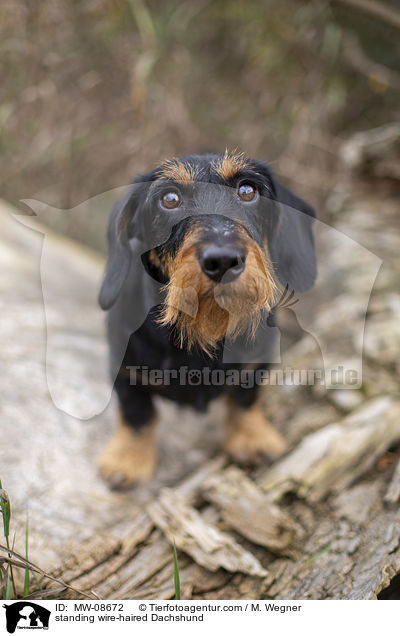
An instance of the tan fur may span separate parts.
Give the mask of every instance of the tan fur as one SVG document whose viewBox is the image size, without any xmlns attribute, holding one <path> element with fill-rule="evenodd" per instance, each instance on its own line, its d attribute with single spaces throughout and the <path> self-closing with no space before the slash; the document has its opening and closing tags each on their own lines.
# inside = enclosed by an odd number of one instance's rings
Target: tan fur
<svg viewBox="0 0 400 636">
<path fill-rule="evenodd" d="M 152 265 L 161 269 L 162 267 L 162 263 L 159 256 L 155 250 L 153 248 L 149 253 L 149 261 Z"/>
<path fill-rule="evenodd" d="M 177 333 L 180 346 L 185 346 L 189 352 L 196 342 L 206 353 L 212 353 L 218 341 L 226 335 L 234 337 L 248 329 L 253 335 L 260 321 L 262 309 L 268 309 L 273 299 L 275 287 L 268 262 L 262 251 L 243 228 L 241 241 L 247 252 L 246 263 L 243 273 L 233 282 L 224 284 L 214 282 L 202 272 L 197 257 L 200 238 L 198 229 L 194 228 L 187 236 L 180 250 L 168 265 L 169 283 L 166 287 L 167 294 L 160 321 L 163 325 L 174 325 Z"/>
<path fill-rule="evenodd" d="M 171 267 L 171 263 L 173 263 L 174 257 L 167 253 L 158 254 L 154 248 L 149 253 L 149 262 L 154 266 L 158 268 L 164 275 L 168 276 Z"/>
<path fill-rule="evenodd" d="M 129 488 L 136 483 L 146 481 L 150 479 L 154 471 L 157 456 L 156 447 L 155 424 L 149 424 L 136 431 L 123 420 L 121 415 L 118 428 L 115 434 L 108 443 L 99 459 L 98 464 L 100 475 L 114 488 Z"/>
<path fill-rule="evenodd" d="M 248 160 L 245 154 L 240 152 L 234 151 L 230 151 L 226 150 L 223 157 L 219 159 L 213 163 L 214 170 L 223 178 L 226 180 L 230 180 L 241 170 L 249 166 Z"/>
<path fill-rule="evenodd" d="M 186 164 L 177 159 L 172 159 L 164 162 L 158 167 L 158 173 L 161 178 L 168 179 L 179 183 L 183 185 L 188 185 L 194 181 L 197 175 L 197 171 L 196 167 L 189 164 Z"/>
<path fill-rule="evenodd" d="M 266 456 L 271 459 L 275 459 L 284 453 L 287 449 L 287 444 L 280 434 L 269 424 L 265 417 L 259 404 L 255 404 L 249 409 L 240 409 L 230 399 L 228 402 L 228 412 L 225 427 L 224 451 L 229 455 L 238 463 L 244 463 L 257 464 Z"/>
</svg>

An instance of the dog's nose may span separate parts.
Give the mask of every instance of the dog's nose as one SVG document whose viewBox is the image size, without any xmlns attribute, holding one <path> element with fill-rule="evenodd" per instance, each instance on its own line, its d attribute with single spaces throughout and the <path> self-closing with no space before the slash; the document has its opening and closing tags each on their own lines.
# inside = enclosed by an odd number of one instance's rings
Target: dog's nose
<svg viewBox="0 0 400 636">
<path fill-rule="evenodd" d="M 239 247 L 208 246 L 199 253 L 199 260 L 202 271 L 210 278 L 215 281 L 225 283 L 231 282 L 237 278 L 243 271 L 245 267 L 246 253 L 244 249 Z"/>
</svg>

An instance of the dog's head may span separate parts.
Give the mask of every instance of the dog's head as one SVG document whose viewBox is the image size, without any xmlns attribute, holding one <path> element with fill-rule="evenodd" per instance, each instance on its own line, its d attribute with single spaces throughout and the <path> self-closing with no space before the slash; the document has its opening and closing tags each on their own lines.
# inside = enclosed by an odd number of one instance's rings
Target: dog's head
<svg viewBox="0 0 400 636">
<path fill-rule="evenodd" d="M 173 325 L 179 336 L 180 343 L 189 349 L 195 343 L 209 353 L 225 335 L 233 337 L 246 330 L 254 332 L 264 310 L 268 310 L 273 302 L 275 290 L 279 283 L 296 292 L 304 292 L 313 285 L 316 274 L 316 265 L 312 226 L 314 211 L 309 205 L 278 183 L 266 164 L 246 158 L 242 153 L 226 153 L 222 155 L 193 155 L 165 162 L 151 172 L 135 181 L 124 199 L 117 204 L 111 215 L 108 232 L 109 258 L 99 299 L 102 309 L 108 309 L 116 301 L 129 270 L 131 251 L 129 239 L 137 237 L 143 246 L 142 262 L 148 274 L 165 285 L 166 293 L 160 309 L 160 321 L 166 325 Z"/>
</svg>

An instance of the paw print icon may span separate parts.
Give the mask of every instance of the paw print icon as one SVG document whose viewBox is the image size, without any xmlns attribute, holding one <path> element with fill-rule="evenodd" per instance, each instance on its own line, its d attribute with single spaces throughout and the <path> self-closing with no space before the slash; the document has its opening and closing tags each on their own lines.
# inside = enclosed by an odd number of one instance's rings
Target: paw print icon
<svg viewBox="0 0 400 636">
<path fill-rule="evenodd" d="M 192 370 L 188 372 L 188 377 L 187 375 L 189 385 L 194 386 L 201 384 L 202 379 L 202 375 L 200 370 Z"/>
</svg>

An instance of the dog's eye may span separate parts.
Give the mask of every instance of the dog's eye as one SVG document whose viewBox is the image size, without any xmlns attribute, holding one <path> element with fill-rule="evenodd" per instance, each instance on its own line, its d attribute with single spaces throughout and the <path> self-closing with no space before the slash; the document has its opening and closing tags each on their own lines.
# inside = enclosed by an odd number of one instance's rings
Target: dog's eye
<svg viewBox="0 0 400 636">
<path fill-rule="evenodd" d="M 163 207 L 170 210 L 172 209 L 176 209 L 181 203 L 181 199 L 180 195 L 176 192 L 175 191 L 171 191 L 164 194 L 161 199 L 161 203 Z"/>
<path fill-rule="evenodd" d="M 248 183 L 243 183 L 239 185 L 237 192 L 239 197 L 244 201 L 250 201 L 254 200 L 258 193 L 257 190 L 252 184 Z"/>
</svg>

